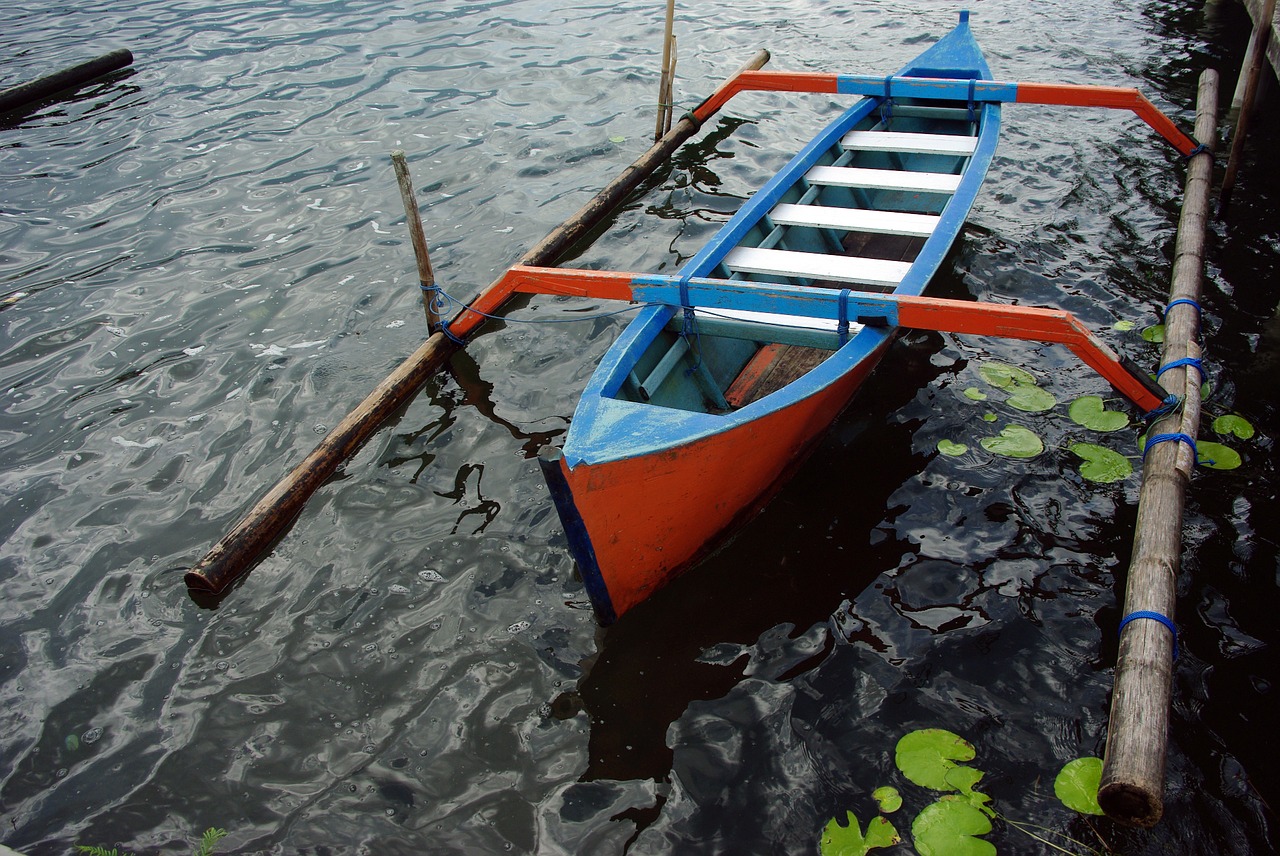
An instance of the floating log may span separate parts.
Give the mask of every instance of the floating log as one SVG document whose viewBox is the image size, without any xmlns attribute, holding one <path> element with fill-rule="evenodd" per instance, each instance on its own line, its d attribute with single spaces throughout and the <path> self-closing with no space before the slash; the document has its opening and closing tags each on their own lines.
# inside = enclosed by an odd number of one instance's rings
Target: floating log
<svg viewBox="0 0 1280 856">
<path fill-rule="evenodd" d="M 119 49 L 72 67 L 36 80 L 0 91 L 0 114 L 28 106 L 44 98 L 70 88 L 80 85 L 100 76 L 132 64 L 134 55 L 127 49 Z"/>
<path fill-rule="evenodd" d="M 1133 552 L 1129 568 L 1099 802 L 1108 816 L 1128 825 L 1151 827 L 1162 817 L 1166 754 L 1176 638 L 1173 629 L 1177 577 L 1180 566 L 1182 523 L 1185 492 L 1196 463 L 1194 447 L 1184 440 L 1169 440 L 1151 445 L 1145 455 Z M 1188 163 L 1182 214 L 1178 229 L 1161 367 L 1186 359 L 1199 360 L 1200 297 L 1212 172 L 1212 153 L 1195 154 Z M 1200 374 L 1184 364 L 1161 372 L 1161 383 L 1184 400 L 1180 410 L 1152 424 L 1148 436 L 1181 435 L 1195 439 L 1200 424 Z M 1212 150 L 1216 138 L 1218 75 L 1207 69 L 1200 78 L 1195 137 Z"/>
<path fill-rule="evenodd" d="M 1230 203 L 1247 134 L 1249 122 L 1263 68 L 1267 62 L 1266 45 L 1271 35 L 1277 0 L 1266 0 L 1260 19 L 1255 25 L 1246 59 L 1248 65 L 1243 71 L 1245 78 L 1245 85 L 1241 100 L 1241 105 L 1232 134 L 1230 154 L 1225 170 L 1219 198 L 1218 217 L 1222 218 Z"/>
<path fill-rule="evenodd" d="M 335 472 L 338 466 L 359 448 L 391 414 L 402 406 L 459 346 L 441 332 L 435 333 L 335 427 L 316 448 L 274 487 L 183 577 L 190 590 L 217 594 L 247 570 L 272 545 L 298 515 L 313 492 Z M 732 85 L 733 77 L 691 113 L 686 115 L 661 139 L 587 203 L 579 212 L 554 230 L 520 259 L 520 265 L 553 265 L 613 211 L 727 100 L 726 90 Z M 505 273 L 472 304 L 478 311 L 465 310 L 448 326 L 452 336 L 463 338 L 482 324 L 486 314 L 495 311 L 515 292 L 507 286 Z M 769 60 L 769 52 L 762 50 L 738 73 L 759 68 Z"/>
</svg>

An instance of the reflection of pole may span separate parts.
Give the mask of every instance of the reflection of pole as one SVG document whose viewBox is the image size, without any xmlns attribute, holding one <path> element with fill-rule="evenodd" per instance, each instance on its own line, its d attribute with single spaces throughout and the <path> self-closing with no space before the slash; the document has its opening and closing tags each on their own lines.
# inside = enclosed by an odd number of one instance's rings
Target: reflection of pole
<svg viewBox="0 0 1280 856">
<path fill-rule="evenodd" d="M 435 289 L 435 280 L 428 249 L 404 151 L 396 150 L 390 154 L 401 194 L 416 260 L 423 304 L 428 326 L 428 333 L 433 333 L 441 326 L 437 304 L 434 299 Z"/>
<path fill-rule="evenodd" d="M 1232 136 L 1230 153 L 1220 191 L 1218 213 L 1219 219 L 1223 216 L 1231 199 L 1247 132 L 1248 121 L 1253 107 L 1263 67 L 1267 61 L 1266 47 L 1271 35 L 1276 8 L 1276 0 L 1266 0 L 1260 19 L 1255 24 L 1248 54 L 1253 59 L 1244 72 L 1246 82 L 1241 105 Z"/>
<path fill-rule="evenodd" d="M 675 59 L 675 39 L 673 31 L 675 0 L 667 0 L 667 9 L 666 26 L 663 44 L 663 54 L 657 117 L 655 129 L 655 142 L 670 130 L 673 105 L 673 82 Z"/>
<path fill-rule="evenodd" d="M 1178 228 L 1162 359 L 1161 383 L 1184 400 L 1180 411 L 1156 421 L 1149 430 L 1148 450 L 1145 456 L 1133 550 L 1125 593 L 1106 750 L 1098 800 L 1107 815 L 1120 822 L 1143 827 L 1153 827 L 1162 816 L 1172 679 L 1176 647 L 1174 611 L 1181 550 L 1185 491 L 1196 463 L 1194 440 L 1199 429 L 1201 375 L 1190 370 L 1199 365 L 1200 298 L 1212 173 L 1212 152 L 1196 153 L 1188 163 L 1182 213 Z M 1216 137 L 1217 73 L 1207 69 L 1200 78 L 1195 137 L 1210 146 Z"/>
</svg>

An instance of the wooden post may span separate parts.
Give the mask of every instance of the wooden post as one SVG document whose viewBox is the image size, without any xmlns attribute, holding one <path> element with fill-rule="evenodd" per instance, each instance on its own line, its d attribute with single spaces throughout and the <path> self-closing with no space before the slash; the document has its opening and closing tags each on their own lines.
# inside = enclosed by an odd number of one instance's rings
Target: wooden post
<svg viewBox="0 0 1280 856">
<path fill-rule="evenodd" d="M 422 302 L 427 321 L 429 333 L 435 333 L 440 327 L 439 309 L 435 297 L 435 279 L 429 256 L 429 252 L 404 152 L 403 150 L 394 150 L 390 155 L 398 182 L 417 265 Z"/>
<path fill-rule="evenodd" d="M 388 376 L 261 500 L 183 577 L 189 589 L 217 594 L 244 573 L 283 533 L 301 511 L 310 495 L 394 413 L 398 410 L 459 346 L 442 332 L 437 332 Z M 551 265 L 559 260 L 605 218 L 702 125 L 689 115 L 579 210 L 521 258 L 519 265 Z M 480 325 L 484 317 L 465 311 L 448 326 L 454 337 L 463 338 Z M 732 81 L 726 82 L 697 109 L 722 104 Z M 497 279 L 476 301 L 492 312 L 486 298 L 498 292 L 506 277 Z M 761 68 L 769 59 L 769 52 L 761 50 L 741 71 Z M 497 307 L 503 301 L 494 297 Z"/>
<path fill-rule="evenodd" d="M 1224 174 L 1219 200 L 1218 217 L 1222 218 L 1230 203 L 1248 129 L 1248 125 L 1262 72 L 1267 61 L 1266 48 L 1271 33 L 1276 7 L 1276 0 L 1265 0 L 1262 15 L 1255 25 L 1248 53 L 1253 59 L 1246 72 L 1246 80 L 1241 106 L 1232 135 L 1230 154 Z"/>
<path fill-rule="evenodd" d="M 671 126 L 674 58 L 674 36 L 673 32 L 675 0 L 667 0 L 666 23 L 663 45 L 663 54 L 657 117 L 655 129 L 655 141 L 660 140 L 663 135 L 669 131 Z"/>
<path fill-rule="evenodd" d="M 1160 620 L 1146 617 L 1126 623 L 1121 633 L 1099 801 L 1107 815 L 1123 823 L 1150 828 L 1162 815 L 1170 703 L 1176 638 Z M 1137 526 L 1124 601 L 1124 616 L 1147 612 L 1173 621 L 1181 548 L 1182 516 L 1186 488 L 1196 463 L 1193 450 L 1186 442 L 1166 441 L 1151 446 L 1144 460 Z M 1212 154 L 1194 155 L 1188 164 L 1183 208 L 1176 240 L 1170 300 L 1199 301 L 1212 174 Z M 1164 417 L 1151 426 L 1148 436 L 1179 433 L 1196 438 L 1200 419 L 1200 373 L 1182 365 L 1164 372 L 1160 379 L 1165 388 L 1185 399 L 1180 412 Z M 1167 310 L 1162 366 L 1183 358 L 1199 358 L 1200 313 L 1195 305 L 1180 303 Z M 1200 78 L 1195 137 L 1212 150 L 1216 139 L 1218 73 L 1207 69 Z"/>
</svg>

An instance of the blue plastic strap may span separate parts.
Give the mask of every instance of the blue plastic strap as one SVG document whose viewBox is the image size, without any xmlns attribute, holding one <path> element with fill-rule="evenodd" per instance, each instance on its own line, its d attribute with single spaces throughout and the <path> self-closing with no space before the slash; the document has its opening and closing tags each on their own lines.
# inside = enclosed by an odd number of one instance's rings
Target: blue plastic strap
<svg viewBox="0 0 1280 856">
<path fill-rule="evenodd" d="M 1173 636 L 1173 645 L 1172 654 L 1175 661 L 1179 656 L 1177 627 L 1169 617 L 1153 611 L 1140 610 L 1128 614 L 1121 621 L 1117 633 L 1121 634 L 1128 623 L 1136 619 L 1145 619 L 1157 621 L 1165 626 Z"/>
<path fill-rule="evenodd" d="M 1171 362 L 1160 367 L 1157 373 L 1157 380 L 1162 376 L 1165 371 L 1178 367 L 1186 366 L 1193 367 L 1199 372 L 1201 382 L 1205 382 L 1206 376 L 1201 360 L 1193 357 L 1185 357 Z"/>
<path fill-rule="evenodd" d="M 1188 153 L 1184 156 L 1185 160 L 1189 161 L 1196 156 L 1200 154 L 1209 154 L 1212 161 L 1214 154 L 1205 143 L 1197 143 L 1197 145 Z"/>
<path fill-rule="evenodd" d="M 845 288 L 840 291 L 838 298 L 838 325 L 837 329 L 839 345 L 842 346 L 848 341 L 849 333 L 848 300 L 853 290 Z"/>
<path fill-rule="evenodd" d="M 1172 301 L 1166 305 L 1164 312 L 1166 319 L 1170 309 L 1180 304 L 1192 306 L 1200 315 L 1203 315 L 1202 307 L 1195 300 L 1188 298 L 1180 298 Z"/>
<path fill-rule="evenodd" d="M 1143 451 L 1143 455 L 1144 461 L 1147 454 L 1154 445 L 1164 442 L 1184 442 L 1189 445 L 1194 455 L 1198 458 L 1198 452 L 1196 446 L 1196 442 L 1194 438 L 1184 433 L 1167 433 L 1165 434 L 1159 434 L 1149 437 L 1146 442 Z"/>
</svg>

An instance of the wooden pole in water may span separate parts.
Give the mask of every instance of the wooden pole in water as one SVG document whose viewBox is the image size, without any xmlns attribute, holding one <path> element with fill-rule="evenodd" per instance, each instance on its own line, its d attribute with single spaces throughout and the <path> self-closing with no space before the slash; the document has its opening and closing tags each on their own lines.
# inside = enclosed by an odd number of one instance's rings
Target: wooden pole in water
<svg viewBox="0 0 1280 856">
<path fill-rule="evenodd" d="M 0 91 L 0 113 L 26 107 L 40 100 L 67 89 L 83 84 L 100 76 L 132 64 L 134 57 L 128 49 L 119 49 L 104 55 L 50 75 Z"/>
<path fill-rule="evenodd" d="M 1232 135 L 1230 154 L 1224 174 L 1219 200 L 1218 217 L 1222 218 L 1230 203 L 1243 150 L 1257 90 L 1263 69 L 1267 62 L 1267 43 L 1271 35 L 1277 0 L 1265 0 L 1261 17 L 1255 24 L 1248 54 L 1252 59 L 1245 72 L 1246 81 L 1241 106 Z"/>
<path fill-rule="evenodd" d="M 675 0 L 667 0 L 666 25 L 663 43 L 663 53 L 657 118 L 655 128 L 655 141 L 660 140 L 662 136 L 670 130 L 672 111 L 672 77 L 674 37 L 673 32 Z"/>
<path fill-rule="evenodd" d="M 438 331 L 388 376 L 264 497 L 183 577 L 189 589 L 218 594 L 243 573 L 275 542 L 301 511 L 310 495 L 397 410 L 402 407 L 459 345 Z M 695 134 L 712 111 L 706 105 L 720 105 L 730 84 L 726 82 L 697 109 L 703 121 L 694 120 L 692 113 L 681 118 L 674 128 L 579 210 L 521 258 L 518 264 L 532 266 L 553 265 L 615 209 L 644 179 L 655 171 L 683 142 Z M 511 294 L 501 290 L 505 277 L 498 278 L 474 303 L 488 313 L 501 306 Z M 484 322 L 484 317 L 466 310 L 448 327 L 455 337 L 463 338 Z M 769 53 L 761 49 L 741 71 L 760 69 L 769 59 Z"/>
<path fill-rule="evenodd" d="M 1176 638 L 1172 629 L 1181 550 L 1182 515 L 1186 488 L 1196 463 L 1194 451 L 1187 442 L 1174 440 L 1151 444 L 1144 460 L 1138 519 L 1123 608 L 1127 621 L 1122 625 L 1099 803 L 1109 817 L 1130 825 L 1152 827 L 1162 816 L 1167 739 Z M 1164 346 L 1161 367 L 1185 358 L 1200 359 L 1200 350 L 1196 340 L 1200 326 L 1199 302 L 1212 175 L 1212 153 L 1195 154 L 1188 164 L 1183 208 L 1176 239 L 1170 303 L 1174 304 L 1166 312 Z M 1182 409 L 1153 423 L 1147 437 L 1179 433 L 1195 439 L 1200 422 L 1200 373 L 1185 365 L 1163 371 L 1160 379 L 1165 388 L 1184 398 Z M 1216 138 L 1218 73 L 1207 69 L 1200 78 L 1195 138 L 1212 149 Z"/>
<path fill-rule="evenodd" d="M 427 321 L 429 333 L 435 333 L 440 325 L 439 311 L 434 297 L 435 279 L 429 256 L 429 252 L 404 152 L 403 150 L 395 150 L 390 154 L 402 198 L 418 270 L 421 297 Z"/>
</svg>

